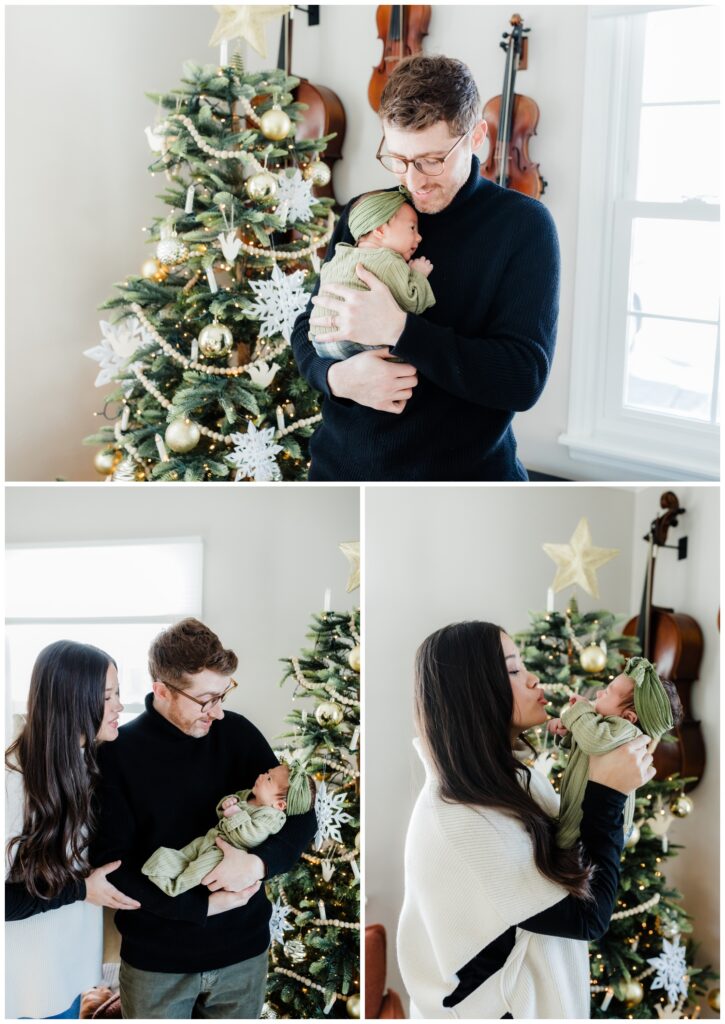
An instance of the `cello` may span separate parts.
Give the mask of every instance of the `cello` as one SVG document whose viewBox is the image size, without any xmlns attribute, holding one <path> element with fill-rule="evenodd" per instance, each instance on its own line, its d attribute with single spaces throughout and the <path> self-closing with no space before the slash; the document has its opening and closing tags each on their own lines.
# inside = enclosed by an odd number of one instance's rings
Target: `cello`
<svg viewBox="0 0 725 1024">
<path fill-rule="evenodd" d="M 529 140 L 536 132 L 540 115 L 538 105 L 529 97 L 515 93 L 516 71 L 527 69 L 528 41 L 526 34 L 531 30 L 523 27 L 523 18 L 515 13 L 510 20 L 512 32 L 503 34 L 504 41 L 499 45 L 507 52 L 502 93 L 486 102 L 482 117 L 487 122 L 490 147 L 487 160 L 481 164 L 481 176 L 498 184 L 538 199 L 544 193 L 547 183 L 540 174 L 538 165 L 530 160 L 528 149 Z"/>
<path fill-rule="evenodd" d="M 644 538 L 648 543 L 649 549 L 640 614 L 629 621 L 623 629 L 623 635 L 638 636 L 643 656 L 656 664 L 658 673 L 674 683 L 682 704 L 683 716 L 681 723 L 673 730 L 677 742 L 660 742 L 654 750 L 655 777 L 659 780 L 676 773 L 684 777 L 695 777 L 695 781 L 687 784 L 686 789 L 693 789 L 702 776 L 705 763 L 705 747 L 700 725 L 692 716 L 690 690 L 698 675 L 703 649 L 703 636 L 699 625 L 690 615 L 653 604 L 654 570 L 659 549 L 676 547 L 666 543 L 669 529 L 678 526 L 678 520 L 685 512 L 673 491 L 661 494 L 660 506 L 664 511 L 653 520 Z M 687 538 L 683 537 L 676 546 L 679 559 L 687 557 Z"/>
<path fill-rule="evenodd" d="M 383 52 L 380 63 L 373 71 L 368 88 L 368 97 L 371 107 L 376 113 L 379 109 L 382 93 L 390 75 L 400 61 L 422 51 L 422 40 L 428 33 L 431 11 L 431 5 L 382 5 L 377 7 L 376 22 L 378 30 L 378 37 L 383 43 Z"/>
</svg>

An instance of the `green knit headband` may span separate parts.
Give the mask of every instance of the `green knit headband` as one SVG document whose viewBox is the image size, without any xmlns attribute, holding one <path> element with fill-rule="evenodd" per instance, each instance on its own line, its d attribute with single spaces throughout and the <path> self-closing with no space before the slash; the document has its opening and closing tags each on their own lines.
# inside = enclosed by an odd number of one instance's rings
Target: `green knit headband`
<svg viewBox="0 0 725 1024">
<path fill-rule="evenodd" d="M 388 222 L 391 218 L 407 200 L 408 193 L 398 189 L 397 191 L 374 193 L 366 196 L 355 205 L 349 214 L 348 225 L 350 231 L 356 241 L 361 237 L 378 227 Z"/>
<path fill-rule="evenodd" d="M 643 657 L 633 657 L 628 660 L 623 671 L 625 675 L 633 679 L 635 683 L 634 694 L 634 704 L 640 726 L 652 739 L 658 739 L 673 727 L 672 711 L 668 696 L 653 664 Z"/>
<path fill-rule="evenodd" d="M 289 787 L 286 802 L 286 812 L 288 816 L 300 814 L 309 811 L 312 805 L 312 796 L 309 777 L 306 772 L 304 766 L 296 761 L 290 768 Z"/>
</svg>

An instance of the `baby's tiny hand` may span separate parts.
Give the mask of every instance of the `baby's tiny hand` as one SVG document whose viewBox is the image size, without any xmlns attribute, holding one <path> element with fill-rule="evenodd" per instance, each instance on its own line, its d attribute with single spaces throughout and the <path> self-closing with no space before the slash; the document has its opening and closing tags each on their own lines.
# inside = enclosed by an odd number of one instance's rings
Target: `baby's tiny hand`
<svg viewBox="0 0 725 1024">
<path fill-rule="evenodd" d="M 552 735 L 559 736 L 567 736 L 568 731 L 559 718 L 553 718 L 548 721 L 547 725 L 547 729 Z"/>
<path fill-rule="evenodd" d="M 225 799 L 222 803 L 223 812 L 225 817 L 230 817 L 237 813 L 239 801 L 237 797 L 230 797 Z"/>
<path fill-rule="evenodd" d="M 409 267 L 417 271 L 427 278 L 433 270 L 433 264 L 425 257 L 418 257 L 418 258 L 410 260 Z"/>
<path fill-rule="evenodd" d="M 573 705 L 578 702 L 586 701 L 586 698 L 580 695 L 572 695 L 569 699 L 569 705 Z"/>
</svg>

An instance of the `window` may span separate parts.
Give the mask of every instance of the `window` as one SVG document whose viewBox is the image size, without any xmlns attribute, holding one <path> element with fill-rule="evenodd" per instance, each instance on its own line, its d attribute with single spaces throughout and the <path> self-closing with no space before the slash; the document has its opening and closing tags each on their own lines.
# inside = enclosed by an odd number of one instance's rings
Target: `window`
<svg viewBox="0 0 725 1024">
<path fill-rule="evenodd" d="M 201 538 L 44 545 L 9 545 L 6 551 L 6 645 L 8 693 L 13 714 L 25 713 L 32 665 L 43 646 L 62 638 L 93 644 L 108 652 L 118 663 L 121 697 L 126 708 L 121 721 L 128 721 L 143 709 L 143 699 L 149 688 L 146 654 L 151 640 L 161 629 L 187 615 L 202 617 L 202 583 L 203 551 Z"/>
<path fill-rule="evenodd" d="M 582 169 L 569 429 L 559 440 L 569 446 L 572 456 L 626 470 L 629 477 L 717 478 L 719 460 L 719 375 L 720 353 L 719 302 L 719 12 L 713 7 L 631 9 L 592 7 L 587 46 Z"/>
</svg>

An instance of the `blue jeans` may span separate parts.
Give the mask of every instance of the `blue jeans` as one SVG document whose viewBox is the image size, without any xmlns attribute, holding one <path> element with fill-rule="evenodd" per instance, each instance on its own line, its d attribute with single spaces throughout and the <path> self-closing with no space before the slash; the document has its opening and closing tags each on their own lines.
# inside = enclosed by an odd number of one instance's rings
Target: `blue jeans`
<svg viewBox="0 0 725 1024">
<path fill-rule="evenodd" d="M 258 1019 L 261 1014 L 265 995 L 268 964 L 268 950 L 260 955 L 227 967 L 198 973 L 174 974 L 144 971 L 121 962 L 119 978 L 122 1013 L 124 1019 Z"/>
</svg>

